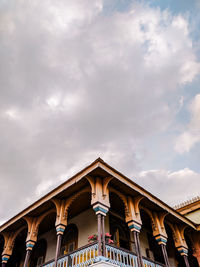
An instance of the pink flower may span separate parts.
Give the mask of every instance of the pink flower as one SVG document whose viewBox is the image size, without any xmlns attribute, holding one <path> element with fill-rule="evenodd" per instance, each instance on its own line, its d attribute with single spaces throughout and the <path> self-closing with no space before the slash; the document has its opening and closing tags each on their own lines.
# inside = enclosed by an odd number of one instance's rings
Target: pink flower
<svg viewBox="0 0 200 267">
<path fill-rule="evenodd" d="M 109 239 L 108 242 L 109 244 L 113 244 L 115 242 L 113 240 Z"/>
<path fill-rule="evenodd" d="M 112 236 L 108 233 L 106 233 L 105 235 L 106 237 L 110 237 Z"/>
</svg>

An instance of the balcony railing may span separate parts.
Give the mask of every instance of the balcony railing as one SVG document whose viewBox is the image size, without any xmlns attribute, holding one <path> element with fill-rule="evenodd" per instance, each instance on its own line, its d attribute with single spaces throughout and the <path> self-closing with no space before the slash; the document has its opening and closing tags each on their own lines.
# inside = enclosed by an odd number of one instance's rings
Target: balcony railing
<svg viewBox="0 0 200 267">
<path fill-rule="evenodd" d="M 69 254 L 63 256 L 58 259 L 57 267 L 86 267 L 92 264 L 97 261 L 98 253 L 98 243 L 92 243 L 77 250 Z M 105 253 L 105 258 L 106 256 L 108 262 L 112 263 L 121 267 L 138 267 L 137 258 L 136 254 L 125 249 L 121 248 L 116 248 L 115 246 L 106 244 Z M 165 267 L 165 265 L 160 263 L 158 263 L 147 258 L 143 257 L 143 263 L 144 267 Z M 54 260 L 52 260 L 42 265 L 42 267 L 55 267 Z"/>
</svg>

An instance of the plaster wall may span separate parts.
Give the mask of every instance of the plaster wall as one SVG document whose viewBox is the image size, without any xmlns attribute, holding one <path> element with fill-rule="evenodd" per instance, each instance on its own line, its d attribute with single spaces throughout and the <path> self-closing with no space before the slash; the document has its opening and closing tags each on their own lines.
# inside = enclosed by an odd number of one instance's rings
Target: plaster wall
<svg viewBox="0 0 200 267">
<path fill-rule="evenodd" d="M 200 224 L 200 210 L 196 210 L 194 211 L 189 213 L 184 216 L 186 217 L 192 221 L 197 224 Z"/>
<path fill-rule="evenodd" d="M 81 213 L 77 216 L 69 220 L 69 224 L 72 223 L 73 223 L 77 226 L 78 230 L 78 247 L 81 247 L 88 244 L 88 236 L 93 234 L 97 234 L 98 231 L 97 226 L 97 217 L 95 213 L 92 208 Z M 109 232 L 109 221 L 108 216 L 106 216 L 105 221 L 105 232 Z"/>
<path fill-rule="evenodd" d="M 173 258 L 169 257 L 169 261 L 170 267 L 177 267 L 178 266 L 175 260 L 175 258 Z"/>
<path fill-rule="evenodd" d="M 146 249 L 150 247 L 149 246 L 147 235 L 147 230 L 143 228 L 140 233 L 140 240 L 141 252 L 142 256 L 146 256 L 144 257 L 148 256 L 146 254 Z"/>
<path fill-rule="evenodd" d="M 57 238 L 56 234 L 56 230 L 54 229 L 51 230 L 45 233 L 40 236 L 39 236 L 38 240 L 42 239 L 44 238 L 47 242 L 47 249 L 45 258 L 45 262 L 46 262 L 53 259 L 55 257 L 56 247 Z"/>
</svg>

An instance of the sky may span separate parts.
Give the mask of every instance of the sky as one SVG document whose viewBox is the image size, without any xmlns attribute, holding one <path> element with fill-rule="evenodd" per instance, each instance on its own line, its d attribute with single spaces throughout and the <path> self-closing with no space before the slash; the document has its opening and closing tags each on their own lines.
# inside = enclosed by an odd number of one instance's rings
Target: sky
<svg viewBox="0 0 200 267">
<path fill-rule="evenodd" d="M 7 220 L 99 157 L 143 187 L 167 203 L 172 206 L 200 195 L 200 71 L 200 19 L 198 15 L 200 11 L 200 0 L 165 0 L 141 1 L 127 0 L 0 0 L 0 184 L 0 224 Z"/>
</svg>

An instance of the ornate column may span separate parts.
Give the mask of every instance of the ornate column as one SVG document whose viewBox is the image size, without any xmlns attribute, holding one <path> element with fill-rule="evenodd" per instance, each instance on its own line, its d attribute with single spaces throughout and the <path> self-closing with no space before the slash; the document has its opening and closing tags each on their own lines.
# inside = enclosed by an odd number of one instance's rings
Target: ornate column
<svg viewBox="0 0 200 267">
<path fill-rule="evenodd" d="M 104 205 L 103 204 L 98 202 L 93 205 L 93 208 L 97 216 L 98 228 L 98 255 L 101 256 L 105 256 L 105 218 L 106 214 L 108 211 L 108 207 Z"/>
<path fill-rule="evenodd" d="M 24 226 L 20 228 L 15 232 L 6 232 L 2 233 L 4 237 L 4 249 L 2 255 L 2 267 L 5 267 L 9 259 L 12 254 L 15 241 L 15 240 L 17 236 L 22 230 L 26 228 L 25 226 Z"/>
<path fill-rule="evenodd" d="M 186 267 L 190 267 L 190 265 L 188 259 L 188 249 L 184 246 L 179 246 L 181 247 L 177 247 L 177 249 L 181 256 L 183 257 L 185 264 Z"/>
<path fill-rule="evenodd" d="M 167 235 L 164 224 L 164 219 L 167 214 L 168 213 L 160 212 L 161 213 L 152 212 L 152 216 L 151 221 L 152 219 L 152 225 L 153 235 L 158 244 L 159 245 L 160 245 L 162 253 L 166 267 L 170 267 L 169 260 L 166 248 L 167 240 Z"/>
<path fill-rule="evenodd" d="M 62 241 L 62 237 L 64 233 L 66 226 L 62 224 L 56 226 L 57 238 L 56 252 L 55 257 L 55 267 L 57 267 L 57 264 L 58 258 L 60 255 L 61 245 Z"/>
<path fill-rule="evenodd" d="M 127 199 L 127 203 L 125 199 L 124 198 L 125 208 L 126 221 L 130 230 L 133 234 L 134 241 L 135 245 L 138 263 L 138 267 L 143 267 L 143 261 L 141 251 L 139 235 L 141 229 L 142 223 L 140 216 L 139 205 L 139 204 L 143 197 L 141 196 L 137 197 L 133 199 L 133 198 L 129 196 Z"/>
<path fill-rule="evenodd" d="M 141 249 L 139 235 L 141 228 L 141 224 L 136 223 L 138 222 L 132 221 L 128 223 L 129 228 L 133 234 L 134 241 L 135 245 L 136 252 L 138 263 L 138 267 L 143 267 L 143 261 L 141 251 Z"/>
<path fill-rule="evenodd" d="M 184 236 L 184 231 L 186 226 L 182 225 L 177 226 L 176 224 L 174 225 L 171 224 L 171 228 L 173 232 L 175 246 L 178 251 L 183 258 L 185 263 L 185 265 L 186 267 L 190 267 L 188 259 L 188 249 Z"/>
<path fill-rule="evenodd" d="M 167 238 L 164 236 L 160 234 L 156 236 L 155 237 L 155 238 L 159 245 L 160 245 L 164 260 L 166 267 L 170 267 L 169 260 L 166 248 Z"/>
<path fill-rule="evenodd" d="M 30 240 L 26 242 L 26 254 L 24 263 L 24 267 L 27 267 L 29 262 L 32 250 L 36 242 L 37 241 L 32 241 Z"/>
<path fill-rule="evenodd" d="M 38 233 L 39 225 L 42 220 L 46 214 L 46 213 L 38 217 L 31 217 L 25 216 L 24 218 L 26 221 L 28 225 L 28 229 L 26 241 L 26 254 L 24 264 L 23 266 L 26 267 L 28 266 L 31 254 L 36 242 L 37 242 Z"/>
<path fill-rule="evenodd" d="M 5 267 L 7 263 L 8 259 L 9 261 L 10 255 L 3 254 L 2 257 L 2 267 Z"/>
<path fill-rule="evenodd" d="M 102 242 L 103 252 L 103 256 L 105 256 L 105 217 L 106 216 L 102 215 Z"/>
<path fill-rule="evenodd" d="M 57 240 L 55 256 L 55 267 L 57 267 L 57 264 L 58 258 L 60 255 L 61 245 L 62 241 L 62 237 L 64 233 L 65 229 L 67 225 L 68 211 L 68 209 L 73 199 L 74 196 L 67 199 L 52 199 L 52 200 L 56 207 L 56 213 L 57 211 L 55 226 L 56 226 Z"/>
<path fill-rule="evenodd" d="M 97 216 L 98 226 L 98 243 L 99 247 L 98 250 L 99 256 L 105 256 L 105 217 L 108 211 L 110 206 L 109 197 L 109 192 L 108 185 L 112 178 L 113 177 L 108 177 L 104 178 L 87 176 L 86 177 L 90 184 L 91 188 L 91 204 Z"/>
</svg>

